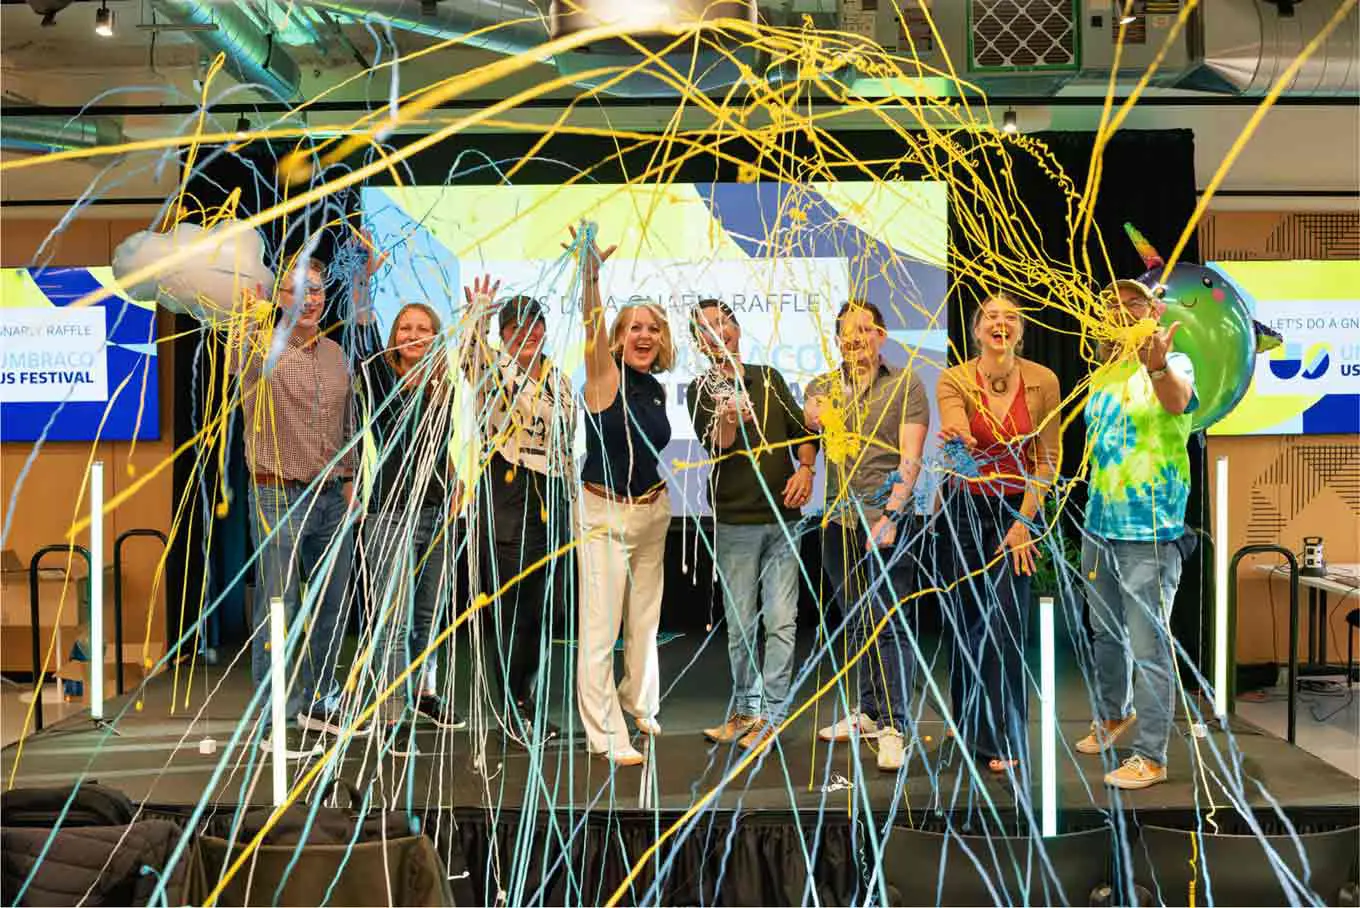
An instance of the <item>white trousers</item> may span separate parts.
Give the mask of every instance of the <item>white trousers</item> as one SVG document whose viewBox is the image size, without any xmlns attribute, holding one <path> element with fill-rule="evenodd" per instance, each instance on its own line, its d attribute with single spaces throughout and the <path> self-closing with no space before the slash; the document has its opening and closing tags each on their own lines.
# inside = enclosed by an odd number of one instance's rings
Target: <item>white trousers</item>
<svg viewBox="0 0 1360 908">
<path fill-rule="evenodd" d="M 609 500 L 585 490 L 579 497 L 580 519 L 580 588 L 577 635 L 578 651 L 577 680 L 578 706 L 591 753 L 613 752 L 629 746 L 630 735 L 622 714 L 624 710 L 636 717 L 654 718 L 659 708 L 660 690 L 657 637 L 664 584 L 664 549 L 672 508 L 665 492 L 647 505 Z M 616 687 L 613 652 L 622 626 L 624 645 L 624 676 Z"/>
</svg>

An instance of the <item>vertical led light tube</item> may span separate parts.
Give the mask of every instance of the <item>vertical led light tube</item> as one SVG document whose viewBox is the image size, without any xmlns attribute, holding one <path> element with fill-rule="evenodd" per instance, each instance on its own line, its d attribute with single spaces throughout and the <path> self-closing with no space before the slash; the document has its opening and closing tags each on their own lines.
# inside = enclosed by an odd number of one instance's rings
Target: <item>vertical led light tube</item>
<svg viewBox="0 0 1360 908">
<path fill-rule="evenodd" d="M 89 621 L 90 717 L 97 721 L 104 719 L 104 605 L 103 601 L 104 557 L 103 507 L 104 503 L 104 466 L 101 460 L 91 463 L 89 479 L 90 523 L 89 554 L 90 558 L 89 595 L 90 617 Z M 121 654 L 116 654 L 115 658 L 121 658 Z"/>
<path fill-rule="evenodd" d="M 284 600 L 280 597 L 270 599 L 269 624 L 269 636 L 271 679 L 270 691 L 271 703 L 271 739 L 273 804 L 277 807 L 282 805 L 287 798 L 286 707 L 286 629 Z"/>
<path fill-rule="evenodd" d="M 1041 663 L 1040 670 L 1041 741 L 1040 746 L 1041 774 L 1041 831 L 1044 838 L 1057 835 L 1057 747 L 1054 610 L 1056 601 L 1050 595 L 1039 598 L 1040 648 Z"/>
<path fill-rule="evenodd" d="M 1226 718 L 1229 688 L 1228 681 L 1229 620 L 1228 609 L 1229 573 L 1229 507 L 1228 458 L 1220 455 L 1215 462 L 1215 525 L 1214 548 L 1215 601 L 1214 618 L 1214 712 L 1220 720 Z"/>
</svg>

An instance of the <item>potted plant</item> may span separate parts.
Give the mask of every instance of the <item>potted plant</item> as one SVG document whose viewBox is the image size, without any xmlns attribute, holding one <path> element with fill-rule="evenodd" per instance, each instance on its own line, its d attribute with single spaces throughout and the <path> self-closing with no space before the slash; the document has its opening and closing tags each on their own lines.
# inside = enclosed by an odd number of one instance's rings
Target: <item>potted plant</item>
<svg viewBox="0 0 1360 908">
<path fill-rule="evenodd" d="M 1059 507 L 1062 496 L 1051 494 L 1045 498 L 1039 516 L 1043 528 L 1038 542 L 1039 556 L 1036 560 L 1036 569 L 1031 581 L 1031 608 L 1029 632 L 1030 648 L 1037 650 L 1039 637 L 1038 630 L 1039 600 L 1051 596 L 1055 605 L 1055 641 L 1057 650 L 1071 658 L 1076 650 L 1075 632 L 1090 640 L 1086 627 L 1082 579 L 1080 548 L 1068 530 L 1075 526 L 1070 518 L 1064 518 L 1064 512 L 1073 506 L 1070 502 L 1063 508 Z"/>
</svg>

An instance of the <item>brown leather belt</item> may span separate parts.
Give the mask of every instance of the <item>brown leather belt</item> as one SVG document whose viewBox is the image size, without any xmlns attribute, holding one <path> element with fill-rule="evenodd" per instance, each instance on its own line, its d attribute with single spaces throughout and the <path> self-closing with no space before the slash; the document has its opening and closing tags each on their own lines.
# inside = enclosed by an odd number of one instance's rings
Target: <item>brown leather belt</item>
<svg viewBox="0 0 1360 908">
<path fill-rule="evenodd" d="M 252 473 L 252 479 L 255 485 L 260 486 L 291 487 L 304 487 L 312 485 L 316 480 L 296 480 L 284 479 L 268 473 L 260 472 Z M 333 477 L 316 484 L 319 488 L 323 488 L 333 483 L 342 483 L 352 481 L 350 477 Z"/>
<path fill-rule="evenodd" d="M 645 505 L 655 502 L 666 490 L 666 486 L 662 484 L 657 486 L 640 496 L 631 497 L 626 495 L 622 495 L 596 483 L 584 482 L 583 486 L 586 491 L 598 497 L 617 502 L 633 505 Z"/>
</svg>

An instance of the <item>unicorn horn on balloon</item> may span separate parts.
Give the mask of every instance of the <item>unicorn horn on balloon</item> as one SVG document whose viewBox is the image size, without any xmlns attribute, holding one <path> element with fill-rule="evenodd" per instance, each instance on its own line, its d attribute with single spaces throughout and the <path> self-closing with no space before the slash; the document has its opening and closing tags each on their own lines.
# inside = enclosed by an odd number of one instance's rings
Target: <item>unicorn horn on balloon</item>
<svg viewBox="0 0 1360 908">
<path fill-rule="evenodd" d="M 1164 326 L 1180 321 L 1182 327 L 1175 336 L 1175 349 L 1186 354 L 1194 365 L 1197 402 L 1193 426 L 1196 431 L 1209 427 L 1233 409 L 1246 394 L 1254 371 L 1254 356 L 1282 345 L 1282 335 L 1254 320 L 1240 290 L 1221 272 L 1201 264 L 1180 262 L 1168 276 L 1162 272 L 1165 261 L 1152 244 L 1130 223 L 1124 227 L 1147 270 L 1136 279 L 1149 288 L 1166 306 L 1159 319 Z"/>
</svg>

